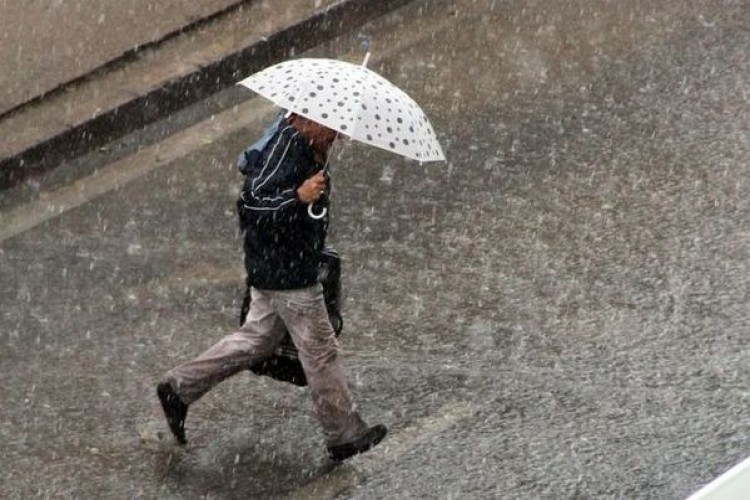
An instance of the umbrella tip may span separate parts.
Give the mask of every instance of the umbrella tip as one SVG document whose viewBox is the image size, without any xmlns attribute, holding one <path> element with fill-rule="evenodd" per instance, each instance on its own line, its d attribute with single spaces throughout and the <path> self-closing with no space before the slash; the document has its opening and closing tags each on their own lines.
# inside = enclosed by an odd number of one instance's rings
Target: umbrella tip
<svg viewBox="0 0 750 500">
<path fill-rule="evenodd" d="M 366 68 L 370 57 L 371 38 L 363 33 L 358 33 L 358 38 L 362 47 L 366 52 L 362 66 Z"/>
<path fill-rule="evenodd" d="M 371 37 L 368 36 L 362 33 L 358 33 L 358 38 L 360 42 L 363 49 L 369 51 L 370 46 L 371 42 Z"/>
</svg>

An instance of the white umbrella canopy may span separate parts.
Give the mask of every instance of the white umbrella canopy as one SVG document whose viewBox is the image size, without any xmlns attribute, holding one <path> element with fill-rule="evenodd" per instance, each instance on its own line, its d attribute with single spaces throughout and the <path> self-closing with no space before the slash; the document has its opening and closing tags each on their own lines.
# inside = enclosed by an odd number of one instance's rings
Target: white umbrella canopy
<svg viewBox="0 0 750 500">
<path fill-rule="evenodd" d="M 446 160 L 433 128 L 422 109 L 406 93 L 378 74 L 365 67 L 337 60 L 317 58 L 304 58 L 279 63 L 250 76 L 238 83 L 263 96 L 281 107 L 310 119 L 357 140 L 421 162 Z"/>
</svg>

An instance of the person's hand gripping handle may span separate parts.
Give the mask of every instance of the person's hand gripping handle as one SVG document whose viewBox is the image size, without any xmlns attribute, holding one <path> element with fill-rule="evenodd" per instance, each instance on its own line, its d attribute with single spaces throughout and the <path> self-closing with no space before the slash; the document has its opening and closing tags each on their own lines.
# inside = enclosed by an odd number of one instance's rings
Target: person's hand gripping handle
<svg viewBox="0 0 750 500">
<path fill-rule="evenodd" d="M 319 214 L 315 214 L 312 209 L 313 205 L 324 195 L 327 181 L 324 171 L 321 170 L 304 181 L 302 185 L 297 190 L 297 195 L 301 202 L 308 204 L 308 213 L 312 218 L 317 219 L 323 218 L 327 214 L 327 209 L 324 208 Z"/>
</svg>

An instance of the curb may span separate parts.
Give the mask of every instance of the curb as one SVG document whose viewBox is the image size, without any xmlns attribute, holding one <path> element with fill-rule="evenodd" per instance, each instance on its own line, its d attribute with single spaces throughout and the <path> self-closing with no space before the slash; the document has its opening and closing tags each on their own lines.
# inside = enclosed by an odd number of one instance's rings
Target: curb
<svg viewBox="0 0 750 500">
<path fill-rule="evenodd" d="M 85 81 L 135 59 L 144 51 L 157 48 L 162 44 L 176 37 L 206 25 L 213 21 L 238 10 L 253 0 L 239 0 L 236 2 L 204 17 L 195 20 L 165 34 L 157 39 L 137 45 L 86 73 L 62 82 L 58 85 L 5 110 L 0 113 L 0 120 L 12 116 L 27 107 L 41 102 L 45 99 L 65 92 L 67 88 L 78 83 Z"/>
<path fill-rule="evenodd" d="M 260 70 L 287 58 L 290 51 L 301 52 L 334 38 L 372 19 L 407 4 L 412 0 L 343 0 L 293 25 L 282 28 L 263 39 L 241 48 L 193 72 L 167 81 L 161 86 L 67 129 L 60 133 L 8 157 L 0 159 L 0 190 L 12 187 L 31 177 L 41 175 L 67 160 L 88 152 L 112 140 L 145 126 L 234 84 L 243 76 Z"/>
</svg>

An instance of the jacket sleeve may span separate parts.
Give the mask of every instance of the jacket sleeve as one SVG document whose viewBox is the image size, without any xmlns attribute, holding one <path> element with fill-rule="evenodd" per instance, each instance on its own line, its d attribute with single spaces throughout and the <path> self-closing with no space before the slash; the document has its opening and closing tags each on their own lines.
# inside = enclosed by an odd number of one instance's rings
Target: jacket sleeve
<svg viewBox="0 0 750 500">
<path fill-rule="evenodd" d="M 260 194 L 251 189 L 240 193 L 240 197 L 242 204 L 242 209 L 250 212 L 267 213 L 279 212 L 292 207 L 297 203 L 301 203 L 296 194 L 296 187 L 295 187 L 271 196 Z"/>
<path fill-rule="evenodd" d="M 285 162 L 294 162 L 293 139 L 298 134 L 289 127 L 281 131 L 271 146 L 272 148 L 265 162 L 248 172 L 243 190 L 240 194 L 240 212 L 248 216 L 262 217 L 286 213 L 292 210 L 297 210 L 301 203 L 297 196 L 297 185 L 289 186 L 285 189 L 271 188 L 271 186 L 278 186 L 277 178 L 285 173 Z"/>
</svg>

